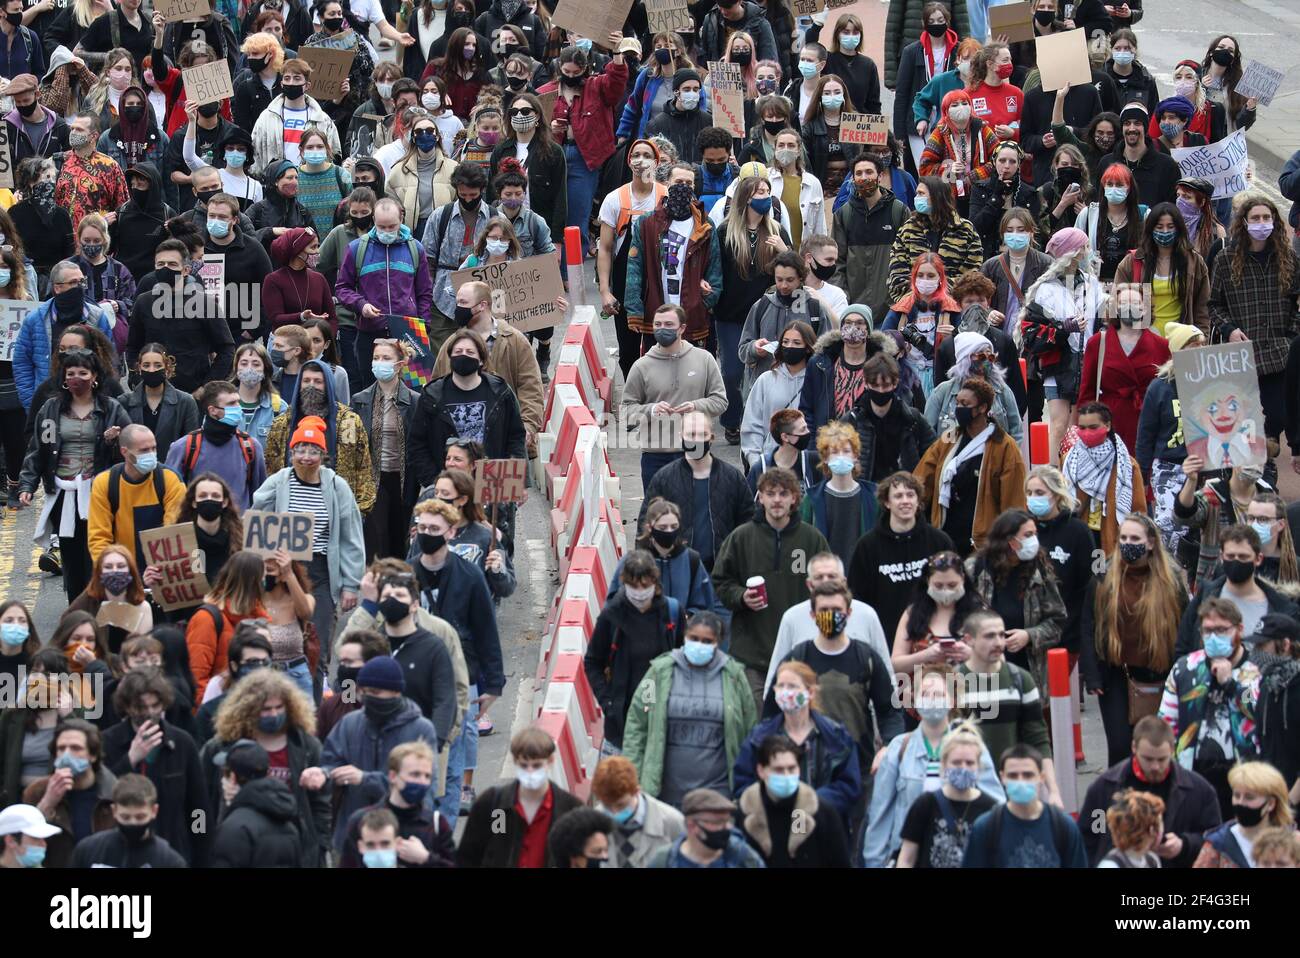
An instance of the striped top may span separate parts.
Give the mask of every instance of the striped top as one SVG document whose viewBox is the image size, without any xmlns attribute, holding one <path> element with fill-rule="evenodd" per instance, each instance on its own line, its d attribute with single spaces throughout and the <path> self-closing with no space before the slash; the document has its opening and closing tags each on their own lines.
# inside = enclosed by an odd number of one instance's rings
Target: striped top
<svg viewBox="0 0 1300 958">
<path fill-rule="evenodd" d="M 291 470 L 289 478 L 289 501 L 288 512 L 309 513 L 315 516 L 313 536 L 313 554 L 321 554 L 327 553 L 330 528 L 330 516 L 326 507 L 321 483 L 306 483 L 299 479 L 296 472 Z"/>
<path fill-rule="evenodd" d="M 1048 758 L 1052 755 L 1050 740 L 1043 714 L 1043 700 L 1031 674 L 1026 670 L 1004 660 L 998 673 L 973 673 L 964 663 L 958 667 L 962 707 L 968 718 L 976 719 L 990 754 L 996 757 L 1013 744 L 1022 743 L 1032 745 Z"/>
</svg>

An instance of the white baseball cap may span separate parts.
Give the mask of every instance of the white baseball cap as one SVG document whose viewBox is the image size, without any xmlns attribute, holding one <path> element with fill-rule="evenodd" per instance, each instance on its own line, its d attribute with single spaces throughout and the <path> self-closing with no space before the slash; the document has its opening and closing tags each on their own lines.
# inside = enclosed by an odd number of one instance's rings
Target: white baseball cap
<svg viewBox="0 0 1300 958">
<path fill-rule="evenodd" d="M 58 834 L 63 830 L 59 827 L 48 823 L 38 808 L 29 804 L 14 804 L 0 811 L 0 835 L 20 833 L 35 838 L 46 839 Z"/>
</svg>

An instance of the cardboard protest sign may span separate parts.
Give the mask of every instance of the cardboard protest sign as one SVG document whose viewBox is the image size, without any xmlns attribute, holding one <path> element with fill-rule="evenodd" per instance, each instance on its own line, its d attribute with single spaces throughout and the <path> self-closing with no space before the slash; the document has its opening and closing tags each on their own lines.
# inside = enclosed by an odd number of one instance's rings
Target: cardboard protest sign
<svg viewBox="0 0 1300 958">
<path fill-rule="evenodd" d="M 34 301 L 0 300 L 0 361 L 12 363 L 14 346 L 23 321 L 27 314 L 40 304 Z"/>
<path fill-rule="evenodd" d="M 885 147 L 887 143 L 890 126 L 889 117 L 884 115 L 849 113 L 842 113 L 839 131 L 839 142 Z"/>
<path fill-rule="evenodd" d="M 552 119 L 555 104 L 559 94 L 557 89 L 543 94 L 537 94 L 542 107 L 544 120 L 548 127 Z"/>
<path fill-rule="evenodd" d="M 475 500 L 484 506 L 507 502 L 523 503 L 526 499 L 526 479 L 528 464 L 527 459 L 495 459 L 491 460 L 480 460 L 474 465 Z"/>
<path fill-rule="evenodd" d="M 609 34 L 621 31 L 634 0 L 560 0 L 551 18 L 552 25 L 561 27 L 602 46 L 607 45 Z"/>
<path fill-rule="evenodd" d="M 739 65 L 720 61 L 711 61 L 708 65 L 711 84 L 712 114 L 714 125 L 728 130 L 733 137 L 744 138 L 747 132 L 745 128 L 744 115 L 745 92 L 742 70 Z"/>
<path fill-rule="evenodd" d="M 989 33 L 992 38 L 1006 35 L 1008 42 L 1020 42 L 1035 39 L 1033 24 L 1033 2 L 1025 1 L 988 8 Z"/>
<path fill-rule="evenodd" d="M 315 516 L 310 513 L 297 513 L 248 510 L 243 515 L 244 531 L 243 550 L 262 556 L 271 556 L 278 550 L 285 550 L 294 561 L 308 562 L 312 560 Z"/>
<path fill-rule="evenodd" d="M 8 126 L 0 123 L 0 188 L 14 189 L 13 171 L 9 147 Z"/>
<path fill-rule="evenodd" d="M 432 374 L 436 353 L 432 348 L 426 321 L 422 318 L 391 315 L 385 317 L 390 337 L 401 341 L 409 346 L 407 363 L 402 372 L 402 378 L 407 386 L 418 393 L 433 379 Z"/>
<path fill-rule="evenodd" d="M 686 0 L 646 0 L 646 8 L 651 32 L 656 33 L 668 31 L 678 31 L 689 32 L 694 29 L 693 22 L 688 10 Z"/>
<path fill-rule="evenodd" d="M 1245 69 L 1243 75 L 1234 88 L 1238 94 L 1244 97 L 1257 99 L 1260 105 L 1269 106 L 1285 77 L 1285 72 L 1276 70 L 1258 61 L 1251 61 Z"/>
<path fill-rule="evenodd" d="M 228 64 L 224 58 L 211 63 L 182 70 L 182 75 L 187 102 L 199 106 L 233 97 L 232 81 Z"/>
<path fill-rule="evenodd" d="M 151 587 L 153 598 L 164 611 L 193 606 L 201 603 L 209 585 L 206 575 L 202 570 L 205 566 L 202 559 L 195 561 L 195 554 L 198 550 L 194 524 L 187 522 L 139 532 L 139 539 L 148 565 L 160 567 L 163 575 L 163 581 Z"/>
<path fill-rule="evenodd" d="M 1177 351 L 1174 355 L 1174 370 L 1180 406 L 1182 428 L 1188 456 L 1198 456 L 1204 463 L 1203 470 L 1229 469 L 1245 465 L 1263 466 L 1268 459 L 1254 342 L 1244 341 Z"/>
<path fill-rule="evenodd" d="M 543 254 L 516 261 L 478 266 L 454 272 L 451 277 L 451 287 L 458 290 L 465 282 L 478 281 L 487 283 L 492 288 L 492 308 L 495 316 L 508 319 L 511 324 L 523 332 L 562 324 L 564 314 L 554 301 L 564 293 L 557 258 L 550 254 Z"/>
<path fill-rule="evenodd" d="M 117 627 L 130 634 L 138 633 L 143 615 L 143 609 L 129 602 L 109 600 L 102 602 L 96 616 L 96 623 L 105 627 Z"/>
<path fill-rule="evenodd" d="M 211 9 L 207 0 L 155 0 L 154 9 L 163 14 L 165 21 L 169 23 L 182 21 L 187 19 L 200 20 L 207 17 Z"/>
<path fill-rule="evenodd" d="M 316 101 L 337 100 L 343 96 L 342 85 L 348 78 L 350 69 L 355 57 L 355 51 L 326 47 L 304 46 L 299 48 L 299 56 L 312 66 L 311 83 L 311 94 Z"/>
<path fill-rule="evenodd" d="M 1083 86 L 1092 83 L 1092 76 L 1085 31 L 1081 28 L 1061 33 L 1035 37 L 1037 60 L 1043 91 L 1054 92 L 1068 83 L 1073 86 Z"/>
<path fill-rule="evenodd" d="M 1171 152 L 1185 177 L 1199 177 L 1209 180 L 1214 186 L 1214 200 L 1230 198 L 1247 188 L 1246 171 L 1248 160 L 1247 143 L 1245 130 L 1238 130 L 1229 136 L 1215 143 L 1197 147 L 1174 148 Z"/>
<path fill-rule="evenodd" d="M 793 0 L 792 7 L 794 16 L 811 16 L 816 13 L 825 8 L 825 0 Z"/>
</svg>

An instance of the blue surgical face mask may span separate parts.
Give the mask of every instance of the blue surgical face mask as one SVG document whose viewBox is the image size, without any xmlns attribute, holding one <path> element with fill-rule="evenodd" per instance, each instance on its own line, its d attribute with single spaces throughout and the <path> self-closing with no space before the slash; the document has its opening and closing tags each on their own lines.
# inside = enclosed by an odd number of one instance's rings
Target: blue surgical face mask
<svg viewBox="0 0 1300 958">
<path fill-rule="evenodd" d="M 136 459 L 135 465 L 138 470 L 145 473 L 151 473 L 158 467 L 158 458 L 156 452 L 139 455 Z"/>
<path fill-rule="evenodd" d="M 368 868 L 397 868 L 397 853 L 395 849 L 380 849 L 378 850 L 367 850 L 362 853 L 364 865 Z"/>
<path fill-rule="evenodd" d="M 977 770 L 962 766 L 953 766 L 944 770 L 944 778 L 955 790 L 962 791 L 975 787 L 978 780 Z"/>
<path fill-rule="evenodd" d="M 223 221 L 208 218 L 206 222 L 206 227 L 209 234 L 216 238 L 223 238 L 228 235 L 230 228 L 230 223 Z"/>
<path fill-rule="evenodd" d="M 855 459 L 849 456 L 833 456 L 829 458 L 828 463 L 829 468 L 833 475 L 846 475 L 851 473 L 856 463 Z"/>
<path fill-rule="evenodd" d="M 716 646 L 710 643 L 686 639 L 683 646 L 684 655 L 689 663 L 694 666 L 701 667 L 710 663 L 713 659 L 716 652 Z"/>
<path fill-rule="evenodd" d="M 821 100 L 822 104 L 825 109 L 838 109 L 842 107 L 844 103 L 844 97 L 840 94 L 823 94 Z"/>
<path fill-rule="evenodd" d="M 799 774 L 784 774 L 770 773 L 766 780 L 766 789 L 774 799 L 782 800 L 791 797 L 797 792 L 800 781 Z"/>
<path fill-rule="evenodd" d="M 1113 51 L 1113 60 L 1116 65 L 1126 66 L 1132 64 L 1135 58 L 1135 53 L 1132 51 Z"/>
<path fill-rule="evenodd" d="M 505 240 L 488 239 L 485 244 L 486 250 L 490 255 L 503 255 L 507 253 L 509 249 L 509 243 Z"/>
<path fill-rule="evenodd" d="M 382 382 L 387 382 L 393 379 L 395 375 L 395 364 L 391 362 L 374 360 L 372 363 L 372 375 L 378 380 Z"/>
<path fill-rule="evenodd" d="M 11 647 L 19 646 L 26 642 L 30 633 L 29 626 L 19 623 L 0 623 L 0 641 Z"/>
<path fill-rule="evenodd" d="M 1029 782 L 1018 780 L 1004 782 L 1004 786 L 1008 801 L 1020 804 L 1030 804 L 1039 796 L 1039 784 L 1035 782 Z"/>
<path fill-rule="evenodd" d="M 1109 186 L 1104 188 L 1104 194 L 1107 201 L 1114 204 L 1121 204 L 1126 201 L 1128 194 L 1128 188 L 1119 186 Z"/>
<path fill-rule="evenodd" d="M 914 198 L 914 208 L 915 212 L 925 215 L 930 214 L 931 207 L 928 195 L 917 194 Z"/>
<path fill-rule="evenodd" d="M 242 408 L 239 404 L 231 406 L 224 407 L 222 416 L 219 421 L 227 426 L 237 427 L 243 423 Z"/>
<path fill-rule="evenodd" d="M 621 825 L 625 824 L 633 818 L 639 803 L 634 802 L 626 808 L 610 815 L 617 825 Z"/>
<path fill-rule="evenodd" d="M 1212 633 L 1203 636 L 1203 645 L 1206 655 L 1211 658 L 1230 658 L 1233 651 L 1233 643 L 1230 636 L 1216 633 Z"/>
<path fill-rule="evenodd" d="M 593 40 L 586 38 L 575 40 L 575 46 L 576 46 L 585 53 L 590 52 L 593 44 Z"/>
<path fill-rule="evenodd" d="M 303 157 L 306 163 L 313 165 L 318 165 L 326 163 L 327 153 L 325 149 L 310 149 L 303 152 Z"/>
<path fill-rule="evenodd" d="M 80 776 L 90 768 L 91 764 L 89 760 L 85 758 L 73 755 L 69 753 L 64 753 L 55 760 L 53 767 L 55 770 L 66 768 L 70 770 L 74 777 Z"/>
<path fill-rule="evenodd" d="M 772 196 L 754 197 L 750 199 L 750 208 L 760 215 L 765 215 L 769 213 L 772 207 Z"/>
<path fill-rule="evenodd" d="M 1018 252 L 1026 250 L 1030 244 L 1030 234 L 1017 232 L 1008 232 L 1003 234 L 1003 241 L 1009 250 Z"/>
<path fill-rule="evenodd" d="M 1249 524 L 1256 532 L 1260 539 L 1261 545 L 1267 546 L 1273 538 L 1272 533 L 1272 522 L 1261 522 L 1259 523 L 1253 522 Z"/>
<path fill-rule="evenodd" d="M 227 168 L 241 169 L 247 161 L 247 153 L 243 151 L 228 150 L 225 154 L 225 160 Z"/>
<path fill-rule="evenodd" d="M 841 49 L 852 51 L 857 49 L 861 41 L 861 35 L 857 34 L 845 34 L 840 37 L 839 42 Z"/>
<path fill-rule="evenodd" d="M 9 285 L 12 278 L 11 269 L 5 268 L 0 270 L 0 287 L 4 287 Z"/>
<path fill-rule="evenodd" d="M 397 230 L 389 232 L 376 229 L 376 237 L 380 243 L 387 245 L 391 245 L 397 242 L 400 238 L 400 230 Z"/>
<path fill-rule="evenodd" d="M 800 74 L 806 79 L 810 79 L 817 74 L 817 64 L 806 61 L 800 61 L 798 67 Z"/>
<path fill-rule="evenodd" d="M 1028 496 L 1027 499 L 1028 510 L 1036 517 L 1041 518 L 1047 515 L 1052 509 L 1052 501 L 1050 496 Z"/>
<path fill-rule="evenodd" d="M 46 856 L 46 846 L 26 846 L 17 858 L 20 865 L 25 868 L 31 868 L 41 866 Z"/>
</svg>

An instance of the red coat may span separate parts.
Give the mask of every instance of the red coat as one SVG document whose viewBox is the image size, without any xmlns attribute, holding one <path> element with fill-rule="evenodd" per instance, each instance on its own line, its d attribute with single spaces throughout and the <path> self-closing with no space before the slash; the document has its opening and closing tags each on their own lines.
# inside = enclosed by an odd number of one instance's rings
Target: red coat
<svg viewBox="0 0 1300 958">
<path fill-rule="evenodd" d="M 627 68 L 621 56 L 611 58 L 603 74 L 590 76 L 569 106 L 561 95 L 555 101 L 553 118 L 568 119 L 581 156 L 589 169 L 598 170 L 615 151 L 614 120 L 613 111 L 625 94 L 627 78 Z M 558 83 L 553 81 L 538 88 L 538 95 L 558 90 Z"/>
<path fill-rule="evenodd" d="M 1097 371 L 1099 347 L 1103 333 L 1094 333 L 1085 346 L 1081 381 L 1077 401 L 1079 405 L 1098 399 L 1109 407 L 1112 413 L 1112 428 L 1124 441 L 1130 450 L 1135 450 L 1138 422 L 1146 391 L 1159 366 L 1170 360 L 1171 355 L 1167 341 L 1149 329 L 1144 331 L 1130 355 L 1125 355 L 1116 330 L 1110 327 L 1104 334 L 1107 338 L 1101 381 L 1101 396 L 1097 396 Z"/>
</svg>

